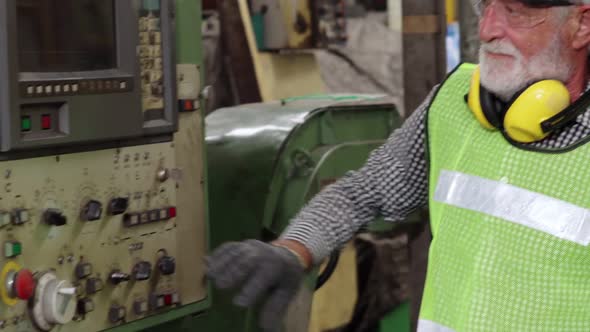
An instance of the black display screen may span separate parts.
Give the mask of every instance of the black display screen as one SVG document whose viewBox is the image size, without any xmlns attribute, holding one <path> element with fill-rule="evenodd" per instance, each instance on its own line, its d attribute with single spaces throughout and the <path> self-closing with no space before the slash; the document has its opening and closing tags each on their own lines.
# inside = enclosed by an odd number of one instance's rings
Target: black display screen
<svg viewBox="0 0 590 332">
<path fill-rule="evenodd" d="M 117 59 L 115 29 L 115 0 L 17 0 L 17 16 L 19 63 L 19 72 L 67 72 L 90 71 L 117 68 Z"/>
</svg>

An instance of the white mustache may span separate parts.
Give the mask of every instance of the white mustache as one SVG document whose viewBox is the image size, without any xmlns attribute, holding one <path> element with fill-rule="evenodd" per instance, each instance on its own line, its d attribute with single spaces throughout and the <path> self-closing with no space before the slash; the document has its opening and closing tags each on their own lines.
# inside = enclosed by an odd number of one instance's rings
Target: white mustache
<svg viewBox="0 0 590 332">
<path fill-rule="evenodd" d="M 506 42 L 496 41 L 491 42 L 482 44 L 481 46 L 481 50 L 488 52 L 517 57 L 520 57 L 520 53 L 515 46 L 511 44 Z"/>
</svg>

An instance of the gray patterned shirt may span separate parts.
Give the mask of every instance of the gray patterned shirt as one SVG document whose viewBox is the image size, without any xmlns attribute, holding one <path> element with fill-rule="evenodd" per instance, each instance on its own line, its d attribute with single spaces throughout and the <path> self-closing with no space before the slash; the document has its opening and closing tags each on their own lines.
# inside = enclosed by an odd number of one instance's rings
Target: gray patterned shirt
<svg viewBox="0 0 590 332">
<path fill-rule="evenodd" d="M 364 166 L 358 170 L 349 172 L 337 182 L 327 187 L 307 204 L 292 221 L 280 238 L 299 241 L 311 251 L 314 264 L 318 264 L 332 252 L 350 240 L 358 230 L 379 216 L 388 221 L 395 222 L 404 220 L 411 212 L 426 205 L 428 200 L 428 181 L 427 164 L 425 151 L 426 135 L 425 119 L 429 106 L 438 87 L 435 87 L 426 99 L 406 121 L 401 128 L 394 131 L 385 144 L 373 151 Z M 528 145 L 540 149 L 560 149 L 576 144 L 590 135 L 590 112 L 585 112 L 571 125 L 538 142 Z"/>
</svg>

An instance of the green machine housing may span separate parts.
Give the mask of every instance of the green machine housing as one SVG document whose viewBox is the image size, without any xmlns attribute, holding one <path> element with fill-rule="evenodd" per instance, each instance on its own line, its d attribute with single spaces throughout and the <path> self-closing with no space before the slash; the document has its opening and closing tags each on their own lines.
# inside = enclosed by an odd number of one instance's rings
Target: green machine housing
<svg viewBox="0 0 590 332">
<path fill-rule="evenodd" d="M 374 149 L 383 143 L 392 132 L 402 121 L 393 103 L 383 96 L 371 95 L 319 95 L 287 99 L 275 102 L 250 104 L 217 110 L 206 117 L 206 138 L 208 165 L 210 224 L 210 248 L 214 249 L 224 242 L 254 238 L 266 241 L 276 238 L 305 203 L 324 187 L 334 182 L 348 171 L 360 168 Z M 213 306 L 187 325 L 202 331 L 258 331 L 256 311 L 238 308 L 231 303 L 233 293 L 211 290 Z M 299 319 L 287 319 L 285 331 L 305 331 L 310 308 L 299 312 Z M 309 289 L 313 289 L 315 279 L 309 282 Z"/>
</svg>

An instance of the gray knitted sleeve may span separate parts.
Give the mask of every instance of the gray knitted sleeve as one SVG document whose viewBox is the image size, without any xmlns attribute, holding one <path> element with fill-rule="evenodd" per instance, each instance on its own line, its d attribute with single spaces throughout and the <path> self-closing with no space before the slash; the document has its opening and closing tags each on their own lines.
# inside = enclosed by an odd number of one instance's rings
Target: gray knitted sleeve
<svg viewBox="0 0 590 332">
<path fill-rule="evenodd" d="M 428 189 L 427 163 L 425 153 L 426 134 L 425 129 L 425 117 L 436 88 L 436 86 L 425 101 L 406 121 L 401 128 L 397 129 L 382 146 L 372 152 L 364 166 L 358 170 L 349 172 L 338 181 L 327 187 L 312 199 L 295 217 L 280 238 L 299 241 L 307 247 L 312 253 L 314 264 L 318 264 L 333 251 L 349 241 L 358 230 L 379 216 L 383 216 L 385 220 L 394 222 L 402 220 L 409 214 L 427 203 Z"/>
</svg>

